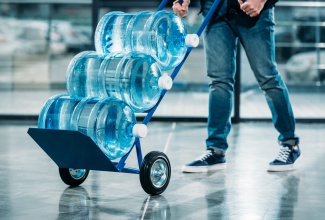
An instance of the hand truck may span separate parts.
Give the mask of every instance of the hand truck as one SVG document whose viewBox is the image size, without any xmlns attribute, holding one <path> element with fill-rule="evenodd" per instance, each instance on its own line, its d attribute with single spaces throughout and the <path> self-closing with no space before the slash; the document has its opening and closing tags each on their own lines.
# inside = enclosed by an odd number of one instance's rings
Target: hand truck
<svg viewBox="0 0 325 220">
<path fill-rule="evenodd" d="M 171 177 L 171 168 L 169 159 L 163 152 L 155 151 L 150 151 L 143 159 L 141 148 L 140 139 L 136 138 L 130 151 L 117 162 L 111 162 L 107 157 L 93 141 L 91 138 L 77 131 L 33 128 L 29 128 L 28 133 L 33 139 L 57 165 L 59 168 L 59 173 L 62 180 L 65 184 L 72 186 L 78 186 L 83 183 L 86 179 L 90 170 L 118 172 L 139 174 L 141 186 L 146 193 L 153 195 L 158 195 L 164 192 L 168 185 Z M 196 33 L 199 37 L 207 25 L 218 5 L 221 0 L 216 0 L 205 18 Z M 135 146 L 139 168 L 125 167 L 125 161 Z M 168 90 L 163 90 L 159 100 L 155 106 L 148 111 L 142 123 L 147 125 L 165 95 Z M 173 81 L 193 48 L 189 47 L 182 62 L 175 68 L 171 74 Z M 156 11 L 162 10 L 169 0 L 163 0 Z M 184 1 L 180 0 L 181 4 Z"/>
</svg>

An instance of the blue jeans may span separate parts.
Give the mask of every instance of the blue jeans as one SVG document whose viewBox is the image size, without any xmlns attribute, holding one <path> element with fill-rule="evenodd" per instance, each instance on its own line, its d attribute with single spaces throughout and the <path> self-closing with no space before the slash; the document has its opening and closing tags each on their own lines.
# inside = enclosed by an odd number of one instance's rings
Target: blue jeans
<svg viewBox="0 0 325 220">
<path fill-rule="evenodd" d="M 216 148 L 225 152 L 228 148 L 227 137 L 231 128 L 231 115 L 232 109 L 236 67 L 236 52 L 238 39 L 240 41 L 246 53 L 251 68 L 260 87 L 264 92 L 269 107 L 272 114 L 272 120 L 276 130 L 280 133 L 278 140 L 284 142 L 300 139 L 295 134 L 295 121 L 287 89 L 277 69 L 275 58 L 274 25 L 274 9 L 272 8 L 263 10 L 259 17 L 251 18 L 247 15 L 243 13 L 231 14 L 227 13 L 227 0 L 221 2 L 217 14 L 214 19 L 210 21 L 204 32 L 204 42 L 207 70 L 207 74 L 211 80 L 209 87 L 209 106 L 208 129 L 208 137 L 206 140 L 206 146 Z M 208 0 L 203 10 L 204 17 L 213 1 Z"/>
</svg>

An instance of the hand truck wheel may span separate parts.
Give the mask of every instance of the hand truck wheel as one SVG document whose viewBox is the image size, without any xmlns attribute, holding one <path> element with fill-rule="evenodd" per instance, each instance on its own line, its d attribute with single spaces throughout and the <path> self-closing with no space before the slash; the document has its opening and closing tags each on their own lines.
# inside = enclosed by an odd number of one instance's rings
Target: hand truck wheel
<svg viewBox="0 0 325 220">
<path fill-rule="evenodd" d="M 142 187 L 145 192 L 152 195 L 156 195 L 160 194 L 165 191 L 168 185 L 170 180 L 171 172 L 170 163 L 168 158 L 164 153 L 156 151 L 152 151 L 147 154 L 144 158 L 140 168 L 140 182 Z"/>
<path fill-rule="evenodd" d="M 63 168 L 59 168 L 59 173 L 62 180 L 65 184 L 72 186 L 78 186 L 83 183 L 86 179 L 89 173 L 89 170 L 85 169 L 81 169 Z"/>
</svg>

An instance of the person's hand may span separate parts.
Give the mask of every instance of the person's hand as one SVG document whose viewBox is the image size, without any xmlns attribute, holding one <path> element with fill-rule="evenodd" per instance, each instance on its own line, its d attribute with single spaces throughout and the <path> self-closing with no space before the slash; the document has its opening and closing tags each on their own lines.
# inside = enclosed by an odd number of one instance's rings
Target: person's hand
<svg viewBox="0 0 325 220">
<path fill-rule="evenodd" d="M 173 12 L 179 16 L 179 17 L 184 18 L 187 16 L 188 11 L 188 7 L 190 3 L 190 0 L 184 0 L 182 4 L 179 3 L 178 0 L 177 0 L 173 2 L 173 7 L 172 5 Z"/>
<path fill-rule="evenodd" d="M 245 12 L 245 13 L 251 17 L 255 17 L 260 15 L 260 13 L 262 10 L 267 0 L 248 0 L 245 2 L 241 1 L 243 0 L 238 0 L 238 1 L 240 5 L 240 9 Z"/>
</svg>

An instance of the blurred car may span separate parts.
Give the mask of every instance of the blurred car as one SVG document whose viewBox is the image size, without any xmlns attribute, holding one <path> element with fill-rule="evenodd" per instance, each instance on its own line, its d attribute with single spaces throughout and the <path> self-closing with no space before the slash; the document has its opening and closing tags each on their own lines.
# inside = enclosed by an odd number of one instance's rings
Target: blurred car
<svg viewBox="0 0 325 220">
<path fill-rule="evenodd" d="M 325 51 L 320 51 L 319 58 L 317 52 L 315 51 L 308 51 L 310 52 L 305 52 L 294 55 L 289 59 L 285 66 L 285 75 L 288 81 L 295 82 L 303 83 L 316 82 L 320 81 L 321 82 L 325 80 L 325 68 L 320 68 L 320 67 L 325 65 Z M 318 63 L 318 58 L 319 60 L 320 63 Z"/>
<path fill-rule="evenodd" d="M 295 40 L 294 32 L 291 26 L 276 26 L 274 34 L 275 38 L 276 46 L 276 51 L 275 49 L 276 54 L 276 58 L 278 63 L 283 63 L 287 61 L 294 54 L 295 50 L 296 49 L 292 47 L 292 44 Z"/>
<path fill-rule="evenodd" d="M 35 54 L 39 54 L 46 53 L 48 46 L 51 52 L 52 53 L 56 54 L 62 52 L 60 51 L 64 51 L 64 47 L 59 47 L 64 45 L 54 41 L 51 41 L 47 36 L 47 27 L 38 26 L 34 26 L 38 24 L 34 23 L 26 24 L 21 26 L 21 32 L 20 34 L 16 36 L 15 40 L 16 46 L 16 52 L 20 53 Z"/>
<path fill-rule="evenodd" d="M 92 30 L 91 26 L 80 26 L 72 25 L 70 22 L 66 21 L 62 21 L 54 20 L 56 21 L 52 21 L 51 26 L 52 32 L 55 32 L 59 34 L 61 38 L 61 41 L 66 45 L 67 51 L 72 52 L 79 52 L 81 51 L 90 49 L 92 46 L 92 41 L 93 41 L 91 36 L 92 34 Z"/>
<path fill-rule="evenodd" d="M 52 54 L 61 54 L 66 51 L 66 47 L 63 43 L 58 40 L 58 34 L 52 31 L 49 31 L 49 27 L 47 22 L 43 21 L 29 20 L 22 20 L 13 19 L 9 20 L 0 20 L 0 54 L 7 55 L 15 53 L 28 54 L 41 54 L 49 52 Z"/>
</svg>

